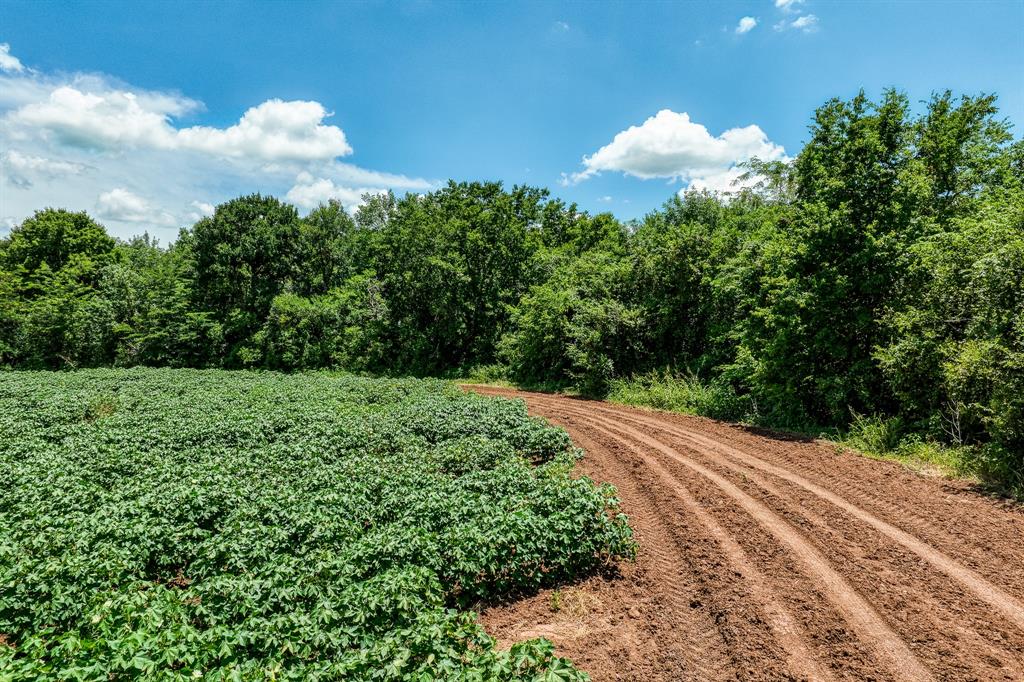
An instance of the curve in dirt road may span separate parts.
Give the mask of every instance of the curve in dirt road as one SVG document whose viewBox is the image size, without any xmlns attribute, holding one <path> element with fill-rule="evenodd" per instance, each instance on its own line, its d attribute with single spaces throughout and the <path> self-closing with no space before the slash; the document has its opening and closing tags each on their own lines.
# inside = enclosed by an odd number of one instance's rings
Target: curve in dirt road
<svg viewBox="0 0 1024 682">
<path fill-rule="evenodd" d="M 838 495 L 831 492 L 797 474 L 748 454 L 728 445 L 685 429 L 659 422 L 659 427 L 670 433 L 690 439 L 698 444 L 718 451 L 750 466 L 791 482 L 809 491 L 868 524 L 964 585 L 970 591 L 997 610 L 1020 629 L 1024 630 L 1024 604 L 971 570 L 931 547 L 912 535 L 854 505 Z"/>
<path fill-rule="evenodd" d="M 985 576 L 1013 575 L 1012 567 L 989 564 L 1017 553 L 1004 533 L 1007 528 L 1024 538 L 1024 514 L 970 497 L 971 529 L 988 529 L 975 512 L 991 514 L 992 529 L 968 540 L 979 546 L 994 541 L 998 560 L 982 554 L 956 533 L 937 537 L 944 525 L 911 523 L 919 538 L 836 492 L 870 488 L 881 464 L 848 456 L 834 475 L 821 475 L 820 459 L 802 460 L 814 451 L 705 420 L 684 417 L 544 394 L 530 394 L 488 387 L 470 387 L 486 394 L 524 398 L 531 412 L 563 426 L 588 451 L 580 470 L 597 479 L 619 485 L 623 508 L 640 530 L 669 517 L 689 527 L 693 542 L 640 532 L 642 568 L 646 538 L 677 544 L 679 569 L 693 577 L 670 588 L 700 591 L 693 608 L 708 610 L 727 642 L 720 655 L 733 657 L 730 670 L 707 669 L 686 679 L 962 679 L 1024 680 L 1024 616 L 1019 583 L 1009 578 L 1001 588 Z M 497 627 L 499 637 L 518 638 L 515 614 L 526 602 L 484 612 L 482 620 Z M 596 679 L 685 679 L 648 666 L 640 676 L 627 665 L 593 671 Z M 729 628 L 739 627 L 739 617 L 747 622 L 737 632 L 758 641 L 745 646 L 776 652 L 759 662 L 764 668 L 737 665 L 744 653 Z M 907 472 L 887 469 L 887 486 L 896 472 L 918 496 L 927 486 L 948 505 L 949 490 Z M 669 641 L 680 633 L 659 633 L 665 622 L 647 624 L 649 641 Z M 583 644 L 555 639 L 557 645 L 572 657 Z M 603 594 L 628 589 L 628 584 L 594 584 Z M 893 511 L 911 508 L 914 498 L 893 501 Z M 935 509 L 929 498 L 917 500 L 921 509 Z M 678 670 L 700 669 L 693 660 Z M 546 618 L 533 602 L 534 618 Z M 971 560 L 971 568 L 950 555 Z M 745 591 L 747 603 L 735 596 Z"/>
<path fill-rule="evenodd" d="M 718 474 L 679 454 L 662 443 L 620 422 L 614 422 L 616 430 L 641 443 L 659 451 L 693 470 L 711 481 L 781 542 L 790 549 L 803 565 L 808 574 L 817 579 L 835 605 L 843 614 L 862 640 L 869 642 L 879 657 L 887 662 L 891 670 L 902 680 L 921 681 L 934 679 L 904 642 L 828 562 L 824 557 L 805 541 L 800 533 L 761 503 Z M 586 419 L 595 429 L 615 438 L 615 432 L 602 426 L 596 420 Z"/>
</svg>

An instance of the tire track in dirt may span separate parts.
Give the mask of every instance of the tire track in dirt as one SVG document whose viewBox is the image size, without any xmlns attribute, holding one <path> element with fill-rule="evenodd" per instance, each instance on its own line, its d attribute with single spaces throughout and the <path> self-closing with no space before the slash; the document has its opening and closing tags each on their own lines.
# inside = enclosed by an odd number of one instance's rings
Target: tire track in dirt
<svg viewBox="0 0 1024 682">
<path fill-rule="evenodd" d="M 599 481 L 617 480 L 620 496 L 625 496 L 623 511 L 629 514 L 641 549 L 635 564 L 624 565 L 622 579 L 606 581 L 592 579 L 579 586 L 565 588 L 557 593 L 560 601 L 570 602 L 576 590 L 586 590 L 590 599 L 577 597 L 577 603 L 560 607 L 556 614 L 551 607 L 554 591 L 548 591 L 513 604 L 485 609 L 480 616 L 488 631 L 503 644 L 530 637 L 545 636 L 557 644 L 560 655 L 568 656 L 601 679 L 705 681 L 734 679 L 731 662 L 744 658 L 730 643 L 737 639 L 722 632 L 713 612 L 693 607 L 694 595 L 700 594 L 704 573 L 687 569 L 692 562 L 686 545 L 693 541 L 692 528 L 684 522 L 681 526 L 674 517 L 657 513 L 658 501 L 640 491 L 652 484 L 614 444 L 601 443 L 574 429 L 573 440 L 592 454 L 581 466 L 583 473 Z M 576 609 L 583 612 L 565 618 L 562 613 Z"/>
<path fill-rule="evenodd" d="M 619 485 L 624 507 L 639 495 L 662 516 L 691 516 L 696 531 L 713 544 L 723 561 L 696 567 L 736 576 L 765 622 L 761 630 L 745 630 L 743 636 L 763 639 L 762 648 L 793 650 L 792 644 L 778 646 L 794 635 L 805 643 L 811 663 L 850 679 L 928 679 L 929 674 L 952 680 L 1021 679 L 1024 640 L 1013 616 L 1012 601 L 1000 611 L 973 590 L 941 558 L 979 579 L 983 595 L 987 584 L 1013 601 L 1013 581 L 1002 590 L 984 577 L 1014 573 L 1011 565 L 997 565 L 1020 551 L 1012 545 L 1024 536 L 1024 521 L 1007 508 L 962 491 L 954 504 L 944 482 L 925 479 L 891 465 L 840 454 L 818 444 L 780 442 L 708 420 L 692 418 L 702 433 L 695 433 L 688 418 L 542 394 L 524 394 L 487 388 L 481 392 L 527 399 L 531 411 L 563 424 L 588 453 L 583 469 L 602 460 L 598 467 L 609 482 Z M 996 520 L 983 541 L 1000 543 L 988 562 L 965 551 L 959 534 L 947 532 L 938 541 L 932 536 L 953 522 L 939 516 L 923 535 L 915 523 L 907 531 L 880 517 L 900 505 L 975 510 Z M 846 633 L 831 591 L 806 580 L 807 561 L 774 531 L 790 532 L 846 582 L 845 588 L 870 609 L 868 619 Z M 916 495 L 863 509 L 863 499 L 847 491 L 899 476 Z M 758 518 L 731 493 L 738 492 L 766 511 L 779 525 L 773 529 Z M 820 676 L 791 656 L 782 658 L 785 670 L 801 678 L 816 679 Z M 868 633 L 879 621 L 887 631 L 889 651 Z M 633 464 L 605 470 L 602 463 L 612 452 Z M 723 620 L 735 620 L 738 603 L 721 599 Z M 821 471 L 828 456 L 845 464 L 839 471 Z M 749 668 L 736 670 L 735 679 L 759 677 Z M 971 518 L 970 529 L 986 529 L 984 518 Z M 711 581 L 708 600 L 713 602 L 721 586 Z M 778 679 L 784 676 L 778 668 L 759 679 Z M 889 674 L 871 663 L 872 658 L 887 664 Z M 627 475 L 639 485 L 621 486 Z M 682 548 L 692 554 L 697 542 Z M 692 464 L 719 478 L 709 478 Z M 968 555 L 971 567 L 960 562 Z"/>
<path fill-rule="evenodd" d="M 718 465 L 716 457 L 708 457 L 708 467 L 715 467 L 738 486 L 765 503 L 803 533 L 860 594 L 891 621 L 903 639 L 914 644 L 916 654 L 934 674 L 947 679 L 1024 679 L 1021 664 L 1024 659 L 1024 647 L 1020 643 L 1002 647 L 994 645 L 1012 641 L 1001 618 L 992 618 L 987 606 L 964 595 L 961 586 L 897 544 L 887 540 L 871 527 L 849 519 L 843 512 L 814 496 L 801 500 L 799 494 L 810 495 L 798 488 L 784 492 L 764 483 L 756 474 Z M 675 444 L 659 435 L 660 440 L 693 458 L 704 459 L 703 452 L 686 441 Z M 733 532 L 748 536 L 746 527 L 732 525 Z M 820 507 L 823 517 L 809 510 Z M 985 677 L 976 677 L 980 670 L 986 670 Z"/>
<path fill-rule="evenodd" d="M 1006 542 L 1006 538 L 1020 535 L 1024 519 L 1024 507 L 982 495 L 970 484 L 960 481 L 943 480 L 912 472 L 899 463 L 872 460 L 832 443 L 719 422 L 706 418 L 579 400 L 574 402 L 619 414 L 651 419 L 658 425 L 679 427 L 705 435 L 748 454 L 795 472 L 922 541 L 1013 596 L 1020 603 L 1024 602 L 1024 572 L 1018 569 L 1024 562 L 1024 542 Z"/>
<path fill-rule="evenodd" d="M 804 529 L 804 534 L 843 576 L 879 610 L 893 620 L 902 638 L 914 643 L 919 657 L 924 656 L 930 669 L 947 679 L 970 679 L 971 671 L 988 670 L 985 679 L 1023 680 L 1024 643 L 1013 636 L 1014 625 L 992 615 L 987 606 L 964 593 L 961 585 L 929 564 L 921 565 L 920 558 L 861 521 L 849 517 L 840 509 L 784 480 L 779 483 L 793 488 L 784 493 L 757 474 L 683 438 L 678 443 L 664 436 L 668 431 L 655 425 L 662 443 L 677 450 L 681 447 L 697 460 L 708 460 L 708 466 L 714 468 L 779 513 L 792 525 Z M 848 567 L 864 563 L 866 558 L 874 564 L 875 574 L 861 570 L 850 571 Z M 594 411 L 581 410 L 578 401 L 573 407 L 578 415 L 591 418 Z M 636 423 L 616 412 L 617 419 L 610 421 Z M 817 506 L 827 519 L 810 510 Z M 542 399 L 537 404 L 553 407 Z M 801 494 L 811 498 L 799 500 Z M 793 500 L 800 501 L 794 509 Z M 734 532 L 746 532 L 741 527 Z"/>
<path fill-rule="evenodd" d="M 819 665 L 801 634 L 799 626 L 775 594 L 765 577 L 748 558 L 741 546 L 712 516 L 703 510 L 698 502 L 684 485 L 674 478 L 671 473 L 655 460 L 646 459 L 648 466 L 655 472 L 665 485 L 683 504 L 686 510 L 698 520 L 712 539 L 718 544 L 733 569 L 745 581 L 756 605 L 763 610 L 772 633 L 785 652 L 788 668 L 797 678 L 812 680 L 833 680 L 833 676 Z"/>
<path fill-rule="evenodd" d="M 663 443 L 621 422 L 614 422 L 613 429 L 606 428 L 594 418 L 589 418 L 591 425 L 597 430 L 613 438 L 618 437 L 617 432 L 660 452 L 711 481 L 760 525 L 765 528 L 795 555 L 807 573 L 817 579 L 830 600 L 843 615 L 862 641 L 868 643 L 877 657 L 885 662 L 900 680 L 925 681 L 934 679 L 902 639 L 895 633 L 874 609 L 829 563 L 801 534 L 766 506 L 714 471 L 678 453 Z"/>
<path fill-rule="evenodd" d="M 756 457 L 729 445 L 683 428 L 658 421 L 634 416 L 631 420 L 649 426 L 654 426 L 669 433 L 687 438 L 696 444 L 710 449 L 742 462 L 749 466 L 790 482 L 807 490 L 874 528 L 882 534 L 913 552 L 942 572 L 961 583 L 977 597 L 987 603 L 1020 629 L 1024 631 L 1024 603 L 992 584 L 973 571 L 924 543 L 916 537 L 854 505 L 843 498 L 797 474 Z M 622 415 L 615 411 L 596 408 L 597 413 L 614 415 L 621 419 Z"/>
<path fill-rule="evenodd" d="M 669 520 L 660 518 L 649 496 L 631 494 L 632 510 L 655 522 L 644 525 L 645 538 L 636 538 L 644 545 L 640 552 L 651 581 L 659 586 L 656 614 L 646 613 L 687 632 L 688 638 L 663 638 L 656 629 L 652 638 L 657 645 L 657 657 L 669 652 L 666 668 L 679 665 L 678 674 L 694 680 L 725 680 L 731 678 L 726 661 L 739 658 L 731 645 L 730 638 L 720 630 L 714 618 L 693 608 L 691 595 L 698 590 L 691 576 L 685 572 L 687 563 L 679 544 L 678 529 L 673 527 Z M 645 483 L 627 470 L 618 454 L 585 435 L 576 433 L 577 442 L 589 452 L 601 452 L 605 479 L 625 481 L 632 494 Z"/>
</svg>

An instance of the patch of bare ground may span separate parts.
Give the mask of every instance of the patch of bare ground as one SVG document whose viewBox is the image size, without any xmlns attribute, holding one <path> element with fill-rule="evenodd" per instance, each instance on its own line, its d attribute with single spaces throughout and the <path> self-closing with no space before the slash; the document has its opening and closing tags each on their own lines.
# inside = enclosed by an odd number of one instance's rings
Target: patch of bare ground
<svg viewBox="0 0 1024 682">
<path fill-rule="evenodd" d="M 483 611 L 481 621 L 503 643 L 544 635 L 597 680 L 776 680 L 780 679 L 893 680 L 1024 680 L 1024 516 L 1018 507 L 975 494 L 968 485 L 919 476 L 898 465 L 866 459 L 818 441 L 798 439 L 703 419 L 542 394 L 472 386 L 483 394 L 525 398 L 530 411 L 562 426 L 586 452 L 579 473 L 616 485 L 641 547 L 636 564 L 626 564 L 617 578 L 598 577 Z"/>
</svg>

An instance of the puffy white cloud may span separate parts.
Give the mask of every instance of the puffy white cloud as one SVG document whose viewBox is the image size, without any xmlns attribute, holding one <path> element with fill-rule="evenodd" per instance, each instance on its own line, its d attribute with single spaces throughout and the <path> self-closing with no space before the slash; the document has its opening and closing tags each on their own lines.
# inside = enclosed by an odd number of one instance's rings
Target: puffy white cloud
<svg viewBox="0 0 1024 682">
<path fill-rule="evenodd" d="M 24 67 L 18 58 L 10 53 L 10 45 L 6 43 L 0 43 L 0 71 L 19 73 L 23 71 Z"/>
<path fill-rule="evenodd" d="M 680 190 L 680 195 L 691 190 L 706 191 L 727 196 L 738 193 L 744 189 L 754 188 L 763 178 L 755 175 L 742 179 L 748 169 L 734 166 L 723 171 L 696 178 L 694 178 L 686 188 Z"/>
<path fill-rule="evenodd" d="M 153 207 L 148 201 L 124 188 L 115 188 L 107 192 L 102 193 L 98 198 L 96 204 L 96 215 L 100 218 L 132 223 L 147 223 L 155 225 L 166 226 L 175 225 L 176 219 L 167 212 Z"/>
<path fill-rule="evenodd" d="M 747 33 L 757 26 L 758 22 L 754 17 L 744 16 L 739 21 L 735 29 L 735 33 L 739 35 Z"/>
<path fill-rule="evenodd" d="M 364 202 L 363 194 L 379 194 L 386 193 L 387 189 L 364 187 L 353 188 L 337 185 L 330 178 L 316 177 L 304 171 L 298 175 L 294 186 L 286 193 L 286 199 L 297 206 L 307 209 L 311 209 L 330 200 L 338 200 L 348 211 L 353 211 Z"/>
<path fill-rule="evenodd" d="M 16 187 L 27 189 L 33 186 L 33 181 L 40 178 L 52 179 L 65 176 L 79 174 L 91 169 L 88 165 L 62 160 L 56 160 L 38 156 L 24 154 L 16 150 L 11 150 L 0 155 L 0 165 L 3 169 L 5 178 Z"/>
<path fill-rule="evenodd" d="M 556 21 L 553 25 L 554 29 L 559 32 L 567 32 L 571 29 L 570 24 L 564 21 Z"/>
<path fill-rule="evenodd" d="M 641 126 L 633 126 L 617 134 L 612 141 L 593 154 L 583 158 L 584 170 L 570 175 L 563 174 L 563 184 L 575 184 L 604 171 L 617 171 L 643 179 L 662 178 L 681 179 L 690 183 L 720 183 L 722 175 L 741 162 L 757 157 L 766 160 L 786 158 L 784 148 L 770 141 L 765 133 L 756 125 L 730 129 L 715 137 L 705 127 L 692 121 L 686 112 L 678 113 L 666 109 L 649 118 Z"/>
<path fill-rule="evenodd" d="M 327 112 L 319 102 L 270 100 L 247 110 L 237 124 L 224 128 L 197 126 L 177 129 L 170 120 L 197 107 L 194 101 L 165 95 L 139 94 L 125 90 L 83 91 L 69 84 L 53 89 L 45 101 L 26 104 L 8 115 L 11 122 L 57 136 L 60 142 L 76 146 L 111 150 L 146 148 L 166 150 L 191 150 L 222 157 L 254 159 L 260 161 L 300 161 L 332 159 L 353 152 L 343 132 L 339 127 L 322 124 Z"/>
<path fill-rule="evenodd" d="M 204 202 L 196 201 L 191 202 L 191 206 L 197 210 L 201 215 L 205 216 L 209 216 L 213 214 L 215 210 L 215 208 L 212 204 Z"/>
<path fill-rule="evenodd" d="M 209 203 L 193 200 L 189 205 L 191 210 L 188 210 L 185 214 L 185 218 L 186 222 L 191 223 L 197 222 L 203 218 L 212 215 L 215 210 L 215 206 Z"/>
<path fill-rule="evenodd" d="M 331 159 L 353 153 L 343 131 L 339 127 L 323 124 L 323 119 L 329 115 L 320 103 L 313 101 L 285 101 L 274 99 L 248 109 L 237 124 L 224 129 L 199 126 L 177 130 L 177 139 L 181 147 L 228 157 L 247 157 L 270 161 L 290 160 L 295 161 Z"/>
<path fill-rule="evenodd" d="M 799 5 L 803 4 L 805 0 L 775 0 L 774 4 L 776 8 L 780 9 L 784 12 L 791 12 L 796 11 Z"/>
<path fill-rule="evenodd" d="M 323 174 L 329 175 L 335 180 L 347 185 L 368 185 L 409 190 L 428 190 L 434 187 L 437 183 L 421 178 L 415 178 L 400 174 L 395 174 L 365 169 L 351 164 L 334 162 L 323 169 Z"/>
<path fill-rule="evenodd" d="M 212 204 L 254 191 L 281 196 L 293 188 L 291 196 L 308 208 L 323 198 L 336 198 L 353 207 L 359 203 L 363 192 L 379 192 L 385 189 L 427 191 L 436 183 L 421 178 L 372 170 L 339 161 L 353 151 L 343 129 L 329 123 L 330 113 L 320 102 L 270 99 L 245 111 L 234 124 L 221 127 L 181 124 L 185 116 L 203 111 L 203 104 L 177 92 L 143 90 L 104 74 L 44 73 L 25 66 L 17 71 L 0 70 L 0 150 L 0 193 L 3 216 L 17 222 L 45 205 L 96 212 L 113 234 L 126 238 L 143 228 L 173 228 L 193 223 L 214 210 Z"/>
<path fill-rule="evenodd" d="M 55 136 L 59 142 L 73 146 L 110 149 L 144 147 L 170 149 L 175 146 L 175 131 L 167 121 L 171 112 L 168 108 L 169 101 L 161 102 L 162 108 L 152 101 L 147 108 L 134 92 L 116 91 L 99 93 L 85 92 L 71 86 L 61 86 L 53 90 L 45 101 L 30 103 L 10 113 L 7 118 L 12 122 Z"/>
</svg>

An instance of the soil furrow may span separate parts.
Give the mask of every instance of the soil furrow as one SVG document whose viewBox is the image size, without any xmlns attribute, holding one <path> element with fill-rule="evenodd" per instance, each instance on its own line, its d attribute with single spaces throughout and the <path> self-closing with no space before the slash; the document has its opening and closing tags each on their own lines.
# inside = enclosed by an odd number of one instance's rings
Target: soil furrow
<svg viewBox="0 0 1024 682">
<path fill-rule="evenodd" d="M 994 644 L 1013 641 L 1014 626 L 991 612 L 987 605 L 964 593 L 961 585 L 874 529 L 804 490 L 781 481 L 790 490 L 780 490 L 752 471 L 720 464 L 720 457 L 710 456 L 687 440 L 668 437 L 663 432 L 657 438 L 684 454 L 716 470 L 746 492 L 762 501 L 805 535 L 825 557 L 880 613 L 884 614 L 903 639 L 914 642 L 916 653 L 935 674 L 946 679 L 978 679 L 977 671 L 988 670 L 980 679 L 1024 680 L 1020 663 L 1024 658 L 1024 647 L 1014 643 L 1004 648 Z M 738 534 L 745 533 L 741 524 L 732 530 Z"/>
<path fill-rule="evenodd" d="M 596 679 L 699 679 L 692 647 L 678 643 L 686 638 L 699 647 L 709 646 L 707 622 L 713 622 L 725 646 L 709 647 L 724 665 L 703 671 L 703 679 L 821 679 L 830 673 L 842 679 L 1022 680 L 1024 635 L 1017 618 L 1019 563 L 1005 560 L 1020 553 L 1024 516 L 1011 507 L 974 494 L 966 486 L 925 478 L 895 466 L 840 453 L 827 445 L 788 440 L 706 420 L 561 397 L 485 388 L 481 392 L 525 399 L 532 412 L 563 425 L 586 452 L 581 471 L 616 485 L 641 544 L 640 571 L 624 570 L 622 581 L 589 580 L 580 590 L 597 590 L 609 597 L 607 613 L 616 612 L 616 594 L 630 593 L 629 583 L 646 574 L 644 603 L 638 641 L 619 641 L 619 665 L 589 668 Z M 703 619 L 673 621 L 681 600 L 663 593 L 680 591 Z M 518 613 L 529 624 L 528 600 L 500 608 L 505 622 Z M 683 662 L 672 671 L 669 659 L 651 654 L 666 644 L 680 652 Z M 898 489 L 904 481 L 907 493 L 891 501 L 861 491 Z M 582 649 L 593 660 L 604 645 L 564 647 L 556 641 L 560 653 Z M 901 509 L 930 511 L 924 522 L 920 513 L 899 515 Z M 669 617 L 660 619 L 651 604 L 662 604 Z M 649 550 L 651 541 L 664 546 L 655 554 Z M 987 556 L 977 549 L 982 543 L 992 546 Z M 970 519 L 958 524 L 965 508 Z M 644 556 L 653 570 L 644 572 Z"/>
<path fill-rule="evenodd" d="M 968 589 L 1024 631 L 1024 603 L 989 582 L 973 571 L 924 543 L 916 537 L 884 521 L 856 506 L 839 496 L 799 475 L 728 445 L 689 430 L 660 424 L 656 425 L 670 433 L 688 438 L 697 444 L 716 451 L 740 461 L 747 465 L 788 481 L 811 492 L 878 530 L 883 534 L 905 547 L 951 577 L 959 581 Z M 634 421 L 651 426 L 650 420 L 634 417 Z"/>
<path fill-rule="evenodd" d="M 573 400 L 577 404 L 618 415 L 646 419 L 660 428 L 673 427 L 695 432 L 763 461 L 776 464 L 836 494 L 883 521 L 908 533 L 966 567 L 1014 598 L 1019 605 L 1024 599 L 1024 571 L 1017 570 L 1024 562 L 1024 542 L 1007 543 L 1004 538 L 1019 535 L 1024 519 L 1024 510 L 1018 505 L 981 495 L 968 483 L 931 478 L 910 472 L 897 463 L 876 461 L 845 451 L 834 444 L 718 422 L 704 418 L 631 408 L 592 401 Z"/>
<path fill-rule="evenodd" d="M 788 667 L 792 673 L 801 679 L 816 680 L 826 680 L 833 679 L 832 675 L 819 666 L 801 634 L 799 626 L 777 597 L 765 577 L 748 558 L 746 553 L 731 535 L 714 518 L 703 509 L 684 484 L 676 480 L 670 472 L 652 458 L 645 461 L 670 491 L 679 499 L 690 514 L 699 521 L 710 537 L 716 541 L 732 567 L 746 583 L 756 604 L 764 611 L 773 635 L 786 653 Z"/>
<path fill-rule="evenodd" d="M 801 534 L 766 506 L 714 471 L 680 455 L 671 448 L 626 424 L 615 423 L 615 430 L 668 456 L 708 479 L 729 496 L 759 524 L 768 530 L 797 557 L 806 571 L 817 578 L 822 588 L 845 617 L 862 641 L 870 643 L 878 658 L 885 661 L 893 672 L 902 680 L 932 680 L 932 676 L 923 666 L 906 644 L 886 623 L 865 599 L 829 563 Z M 614 438 L 616 433 L 591 417 L 592 426 Z"/>
</svg>

